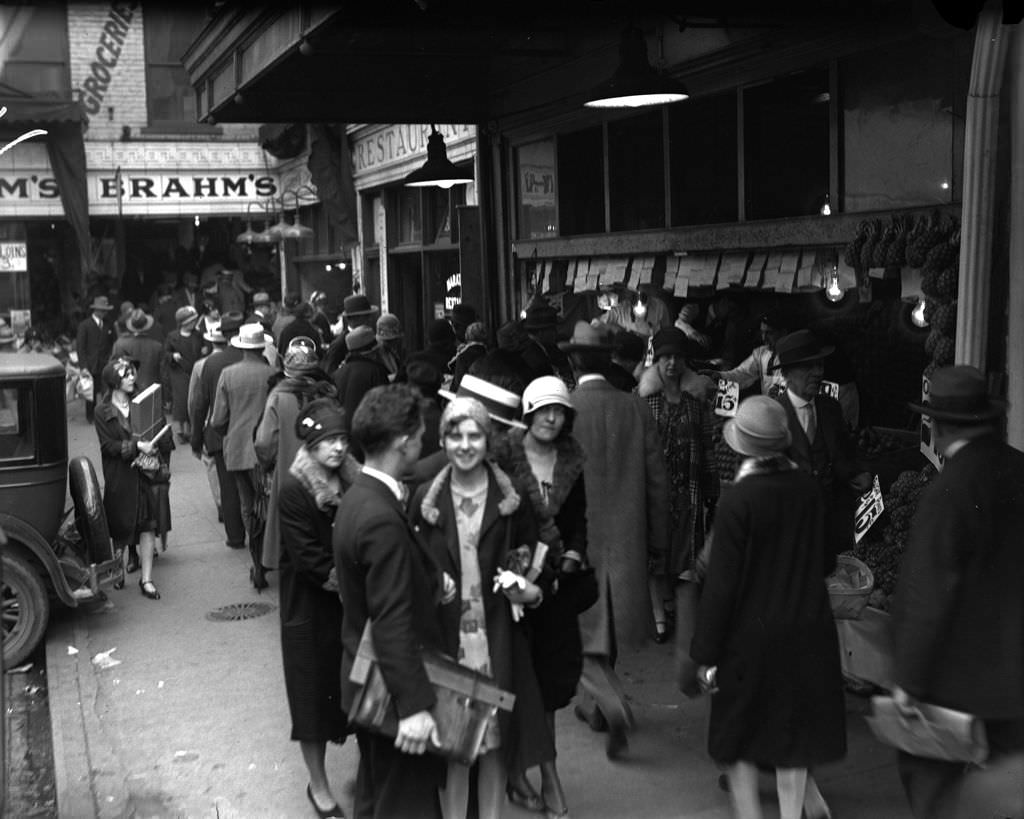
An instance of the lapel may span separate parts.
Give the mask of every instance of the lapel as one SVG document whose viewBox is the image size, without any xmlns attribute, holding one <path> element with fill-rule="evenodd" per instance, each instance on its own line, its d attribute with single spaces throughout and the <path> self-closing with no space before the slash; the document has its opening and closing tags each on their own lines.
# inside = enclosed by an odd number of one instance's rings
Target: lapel
<svg viewBox="0 0 1024 819">
<path fill-rule="evenodd" d="M 787 392 L 783 392 L 779 399 L 787 414 L 787 418 L 792 438 L 791 451 L 793 459 L 801 463 L 811 463 L 811 443 L 802 426 Z"/>
</svg>

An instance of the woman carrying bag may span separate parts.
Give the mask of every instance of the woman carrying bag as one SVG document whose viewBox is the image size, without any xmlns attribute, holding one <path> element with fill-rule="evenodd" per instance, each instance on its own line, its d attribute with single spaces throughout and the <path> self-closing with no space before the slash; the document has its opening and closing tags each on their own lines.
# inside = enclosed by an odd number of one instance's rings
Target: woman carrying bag
<svg viewBox="0 0 1024 819">
<path fill-rule="evenodd" d="M 508 472 L 521 496 L 528 501 L 538 519 L 539 539 L 549 547 L 546 562 L 558 578 L 554 588 L 537 608 L 527 611 L 526 620 L 534 664 L 552 737 L 555 733 L 555 711 L 567 706 L 574 695 L 582 669 L 582 644 L 577 614 L 597 601 L 598 590 L 593 570 L 586 566 L 586 499 L 583 474 L 584 452 L 571 433 L 574 411 L 566 384 L 554 376 L 544 376 L 529 383 L 522 397 L 524 430 L 513 428 L 496 454 L 496 461 Z M 568 816 L 568 807 L 554 760 L 541 765 L 542 792 L 538 795 L 524 773 L 509 780 L 509 797 L 523 808 L 545 812 L 549 819 Z"/>
<path fill-rule="evenodd" d="M 129 554 L 132 548 L 138 547 L 138 564 L 128 556 L 127 572 L 134 571 L 141 562 L 140 592 L 149 599 L 160 599 L 160 594 L 152 580 L 152 570 L 155 551 L 155 537 L 169 530 L 169 512 L 166 500 L 166 487 L 169 480 L 169 455 L 174 445 L 169 435 L 164 434 L 149 442 L 134 439 L 129 418 L 131 396 L 135 390 L 137 369 L 133 360 L 121 357 L 109 362 L 102 370 L 101 382 L 107 392 L 95 409 L 94 424 L 99 439 L 104 477 L 104 505 L 111 536 L 116 546 Z M 123 588 L 123 579 L 115 587 Z"/>
<path fill-rule="evenodd" d="M 445 609 L 444 630 L 445 650 L 462 665 L 492 677 L 497 686 L 516 695 L 513 713 L 502 712 L 489 723 L 477 765 L 480 819 L 501 817 L 506 795 L 506 771 L 516 773 L 554 759 L 554 750 L 525 632 L 518 620 L 524 607 L 535 607 L 543 601 L 543 589 L 529 579 L 537 536 L 533 513 L 517 494 L 508 475 L 487 460 L 492 421 L 482 403 L 473 398 L 455 397 L 441 414 L 440 433 L 448 463 L 431 482 L 420 487 L 411 506 L 414 526 L 445 573 L 453 578 L 457 601 Z M 468 815 L 469 767 L 451 761 L 440 797 L 444 819 L 462 819 Z"/>
</svg>

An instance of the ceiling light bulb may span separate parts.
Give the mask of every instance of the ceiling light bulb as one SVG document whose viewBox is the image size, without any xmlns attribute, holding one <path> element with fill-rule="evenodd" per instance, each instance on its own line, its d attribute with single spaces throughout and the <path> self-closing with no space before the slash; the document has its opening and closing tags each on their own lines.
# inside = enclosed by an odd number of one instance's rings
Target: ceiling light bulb
<svg viewBox="0 0 1024 819">
<path fill-rule="evenodd" d="M 826 298 L 833 303 L 837 303 L 844 298 L 845 292 L 843 288 L 839 285 L 838 276 L 836 275 L 832 275 L 828 285 L 825 290 Z"/>
<path fill-rule="evenodd" d="M 921 328 L 927 327 L 929 324 L 925 317 L 926 300 L 922 297 L 921 297 L 918 302 L 917 306 L 913 310 L 911 314 L 912 321 L 915 326 Z"/>
<path fill-rule="evenodd" d="M 647 307 L 645 303 L 639 300 L 633 307 L 633 313 L 635 317 L 640 318 L 644 317 L 647 311 Z"/>
<path fill-rule="evenodd" d="M 824 200 L 824 202 L 821 207 L 820 210 L 821 215 L 826 216 L 830 216 L 832 212 L 829 196 L 830 195 L 826 194 Z"/>
</svg>

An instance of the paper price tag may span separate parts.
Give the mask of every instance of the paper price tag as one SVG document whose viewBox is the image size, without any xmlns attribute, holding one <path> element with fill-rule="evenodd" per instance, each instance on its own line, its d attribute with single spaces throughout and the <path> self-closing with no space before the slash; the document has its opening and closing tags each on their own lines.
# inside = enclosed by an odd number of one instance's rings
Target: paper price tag
<svg viewBox="0 0 1024 819">
<path fill-rule="evenodd" d="M 920 424 L 920 451 L 937 470 L 942 470 L 944 459 L 935 447 L 934 442 L 932 423 L 932 418 L 922 414 Z M 930 379 L 923 375 L 922 380 L 922 404 L 930 404 Z"/>
<path fill-rule="evenodd" d="M 718 381 L 718 388 L 715 401 L 714 414 L 725 417 L 734 417 L 737 411 L 739 400 L 739 383 L 720 378 Z"/>
<path fill-rule="evenodd" d="M 878 476 L 875 475 L 871 489 L 859 498 L 855 519 L 855 542 L 859 543 L 863 537 L 873 524 L 881 515 L 884 510 L 884 504 Z"/>
<path fill-rule="evenodd" d="M 839 387 L 838 383 L 829 381 L 822 381 L 820 385 L 819 394 L 829 397 L 835 400 L 839 400 Z"/>
</svg>

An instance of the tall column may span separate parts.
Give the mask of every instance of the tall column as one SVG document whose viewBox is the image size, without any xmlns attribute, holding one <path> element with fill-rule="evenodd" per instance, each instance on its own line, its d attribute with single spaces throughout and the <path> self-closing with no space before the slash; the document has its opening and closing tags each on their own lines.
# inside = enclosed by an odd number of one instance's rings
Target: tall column
<svg viewBox="0 0 1024 819">
<path fill-rule="evenodd" d="M 1011 445 L 1024 451 L 1024 38 L 1014 33 L 1011 49 L 1010 79 L 1011 137 L 1010 225 L 1007 360 L 1009 411 L 1007 421 L 1007 441 Z"/>
<path fill-rule="evenodd" d="M 1010 32 L 1001 25 L 1001 4 L 989 2 L 982 11 L 977 22 L 974 49 L 966 111 L 964 162 L 963 176 L 964 180 L 956 341 L 956 363 L 973 365 L 985 371 L 990 296 L 996 160 L 1000 92 Z"/>
</svg>

